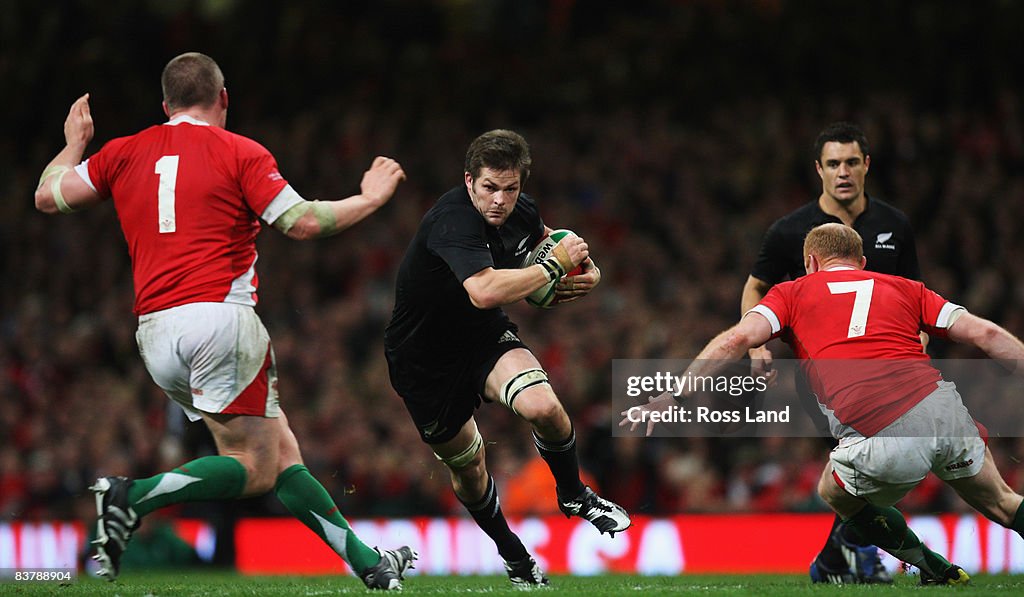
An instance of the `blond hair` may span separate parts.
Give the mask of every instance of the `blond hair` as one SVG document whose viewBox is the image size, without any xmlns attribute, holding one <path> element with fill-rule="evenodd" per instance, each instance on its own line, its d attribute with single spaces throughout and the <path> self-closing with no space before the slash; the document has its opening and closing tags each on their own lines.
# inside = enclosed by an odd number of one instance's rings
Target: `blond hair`
<svg viewBox="0 0 1024 597">
<path fill-rule="evenodd" d="M 852 228 L 838 223 L 826 223 L 813 228 L 804 239 L 803 252 L 805 259 L 809 255 L 813 255 L 820 261 L 826 261 L 832 259 L 850 260 L 859 263 L 863 257 L 863 242 L 858 232 Z"/>
</svg>

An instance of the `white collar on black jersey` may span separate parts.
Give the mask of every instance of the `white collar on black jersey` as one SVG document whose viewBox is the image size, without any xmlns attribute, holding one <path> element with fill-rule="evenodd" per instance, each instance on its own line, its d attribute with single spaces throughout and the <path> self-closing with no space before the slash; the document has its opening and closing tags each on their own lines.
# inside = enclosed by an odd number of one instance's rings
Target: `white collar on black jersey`
<svg viewBox="0 0 1024 597">
<path fill-rule="evenodd" d="M 182 123 L 186 123 L 198 126 L 210 126 L 209 123 L 205 122 L 187 114 L 181 114 L 176 116 L 164 124 L 174 126 Z"/>
</svg>

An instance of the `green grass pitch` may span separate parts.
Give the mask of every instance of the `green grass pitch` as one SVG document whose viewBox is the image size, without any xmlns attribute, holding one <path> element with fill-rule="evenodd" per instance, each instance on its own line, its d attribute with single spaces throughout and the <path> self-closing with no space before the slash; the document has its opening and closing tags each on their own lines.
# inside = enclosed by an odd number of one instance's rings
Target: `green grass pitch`
<svg viewBox="0 0 1024 597">
<path fill-rule="evenodd" d="M 847 597 L 866 595 L 892 597 L 911 595 L 919 597 L 937 592 L 943 595 L 1024 595 L 1024 576 L 976 575 L 969 587 L 918 587 L 916 577 L 898 576 L 895 586 L 812 586 L 804 575 L 685 575 L 673 577 L 648 577 L 624 575 L 608 575 L 591 577 L 554 576 L 550 588 L 533 592 L 545 594 L 592 595 L 706 595 L 812 596 L 821 597 L 840 595 Z M 193 571 L 151 573 L 127 571 L 116 583 L 81 576 L 77 581 L 63 586 L 55 583 L 18 583 L 0 580 L 0 595 L 159 597 L 166 596 L 289 596 L 309 596 L 369 593 L 356 578 L 323 576 L 307 577 L 254 577 L 225 572 Z M 414 577 L 406 578 L 404 595 L 523 595 L 524 591 L 513 589 L 505 577 L 492 576 L 470 577 Z"/>
</svg>

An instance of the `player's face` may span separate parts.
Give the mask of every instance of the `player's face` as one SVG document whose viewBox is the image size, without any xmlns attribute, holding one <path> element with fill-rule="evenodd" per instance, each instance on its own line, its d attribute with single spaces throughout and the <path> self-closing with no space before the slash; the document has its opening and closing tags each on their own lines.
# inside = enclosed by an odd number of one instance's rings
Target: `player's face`
<svg viewBox="0 0 1024 597">
<path fill-rule="evenodd" d="M 508 218 L 514 208 L 519 196 L 521 187 L 520 174 L 518 170 L 497 171 L 490 168 L 484 167 L 477 178 L 473 179 L 470 173 L 465 173 L 465 180 L 468 192 L 476 209 L 485 219 L 489 225 L 496 227 L 503 225 Z"/>
<path fill-rule="evenodd" d="M 846 143 L 828 142 L 823 145 L 820 160 L 815 164 L 823 186 L 823 192 L 837 202 L 846 204 L 860 199 L 864 192 L 865 179 L 869 168 L 870 157 L 864 155 L 857 142 Z"/>
</svg>

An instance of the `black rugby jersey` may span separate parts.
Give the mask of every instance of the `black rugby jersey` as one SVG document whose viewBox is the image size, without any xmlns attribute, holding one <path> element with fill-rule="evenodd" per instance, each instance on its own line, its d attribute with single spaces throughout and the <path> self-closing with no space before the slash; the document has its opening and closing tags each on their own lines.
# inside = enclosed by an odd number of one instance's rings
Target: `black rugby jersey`
<svg viewBox="0 0 1024 597">
<path fill-rule="evenodd" d="M 853 223 L 853 227 L 862 237 L 867 270 L 894 275 L 916 280 L 920 278 L 920 273 L 913 231 L 907 217 L 899 210 L 883 201 L 866 197 L 867 203 L 866 208 Z M 765 234 L 757 260 L 751 273 L 753 277 L 773 285 L 788 279 L 795 279 L 805 274 L 803 259 L 803 241 L 809 231 L 816 226 L 829 222 L 842 223 L 841 219 L 823 212 L 815 199 L 774 222 Z"/>
<path fill-rule="evenodd" d="M 390 354 L 419 360 L 429 363 L 442 362 L 475 349 L 480 342 L 493 342 L 511 323 L 501 308 L 482 310 L 474 306 L 461 282 L 486 268 L 505 269 L 519 268 L 527 253 L 543 238 L 544 226 L 534 200 L 521 193 L 512 212 L 500 228 L 489 225 L 473 204 L 466 188 L 461 185 L 444 194 L 424 216 L 398 270 L 393 314 L 385 332 L 385 347 Z"/>
</svg>

